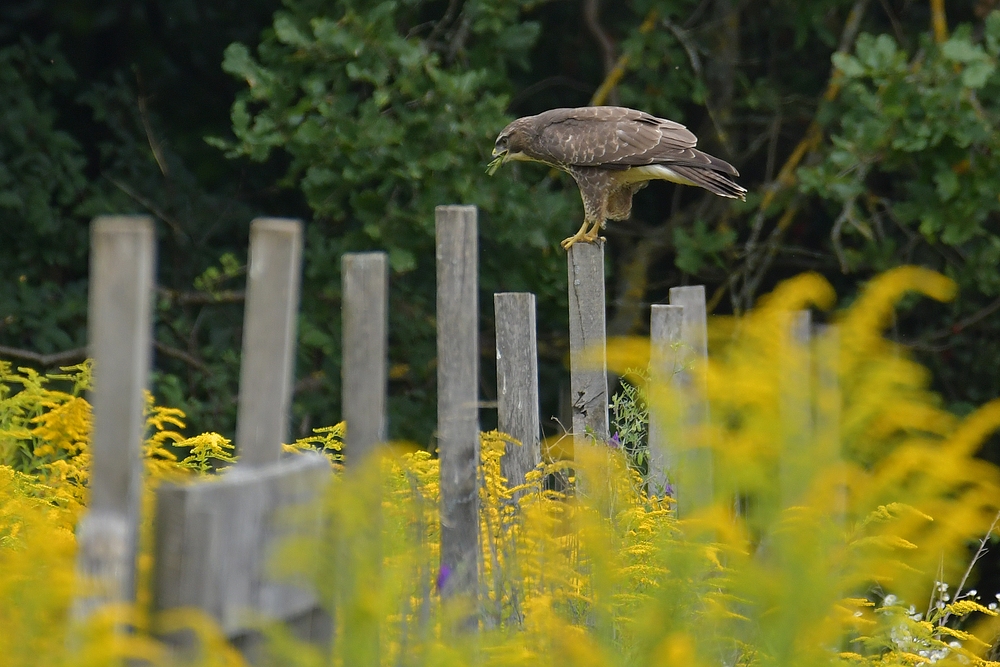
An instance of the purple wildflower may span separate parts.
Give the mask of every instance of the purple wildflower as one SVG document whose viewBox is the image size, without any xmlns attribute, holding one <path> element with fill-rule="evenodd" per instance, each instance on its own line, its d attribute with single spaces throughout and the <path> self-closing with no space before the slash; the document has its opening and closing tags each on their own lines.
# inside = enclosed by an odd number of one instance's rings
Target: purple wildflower
<svg viewBox="0 0 1000 667">
<path fill-rule="evenodd" d="M 615 432 L 612 436 L 608 442 L 609 446 L 614 449 L 619 449 L 621 445 L 620 437 L 618 432 Z"/>
<path fill-rule="evenodd" d="M 446 564 L 441 564 L 436 581 L 436 585 L 439 592 L 443 590 L 452 573 L 452 568 Z"/>
</svg>

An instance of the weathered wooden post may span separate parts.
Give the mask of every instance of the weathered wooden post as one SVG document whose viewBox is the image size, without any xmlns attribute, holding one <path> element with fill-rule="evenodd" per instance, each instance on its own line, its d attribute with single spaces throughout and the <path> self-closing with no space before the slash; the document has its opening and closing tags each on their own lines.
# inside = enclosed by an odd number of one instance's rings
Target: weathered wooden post
<svg viewBox="0 0 1000 667">
<path fill-rule="evenodd" d="M 839 527 L 843 527 L 846 522 L 847 498 L 846 480 L 843 475 L 843 455 L 841 439 L 841 392 L 839 379 L 840 359 L 840 337 L 838 328 L 834 325 L 817 325 L 813 329 L 816 377 L 814 412 L 814 434 L 817 450 L 815 465 L 819 471 L 835 470 L 832 517 Z"/>
<path fill-rule="evenodd" d="M 373 592 L 380 590 L 382 575 L 382 550 L 381 483 L 377 447 L 386 441 L 388 276 L 387 254 L 383 252 L 347 253 L 342 258 L 343 317 L 342 352 L 342 393 L 343 417 L 347 424 L 345 461 L 356 504 L 351 506 L 364 512 L 364 521 L 345 521 L 338 524 L 342 573 L 338 614 L 342 619 L 342 636 L 350 640 L 341 642 L 343 663 L 349 665 L 380 665 L 380 610 L 367 601 Z"/>
<path fill-rule="evenodd" d="M 810 350 L 811 326 L 811 315 L 808 310 L 789 312 L 788 330 L 783 333 L 787 342 L 781 352 L 780 364 L 782 449 L 780 461 L 780 501 L 782 509 L 796 504 L 807 490 L 807 486 L 812 477 L 810 473 L 814 468 L 811 461 L 816 453 L 809 451 L 812 440 L 812 356 Z"/>
<path fill-rule="evenodd" d="M 680 371 L 679 352 L 683 313 L 683 306 L 673 305 L 653 304 L 651 308 L 650 329 L 650 391 L 654 393 L 649 408 L 647 487 L 650 495 L 666 495 L 671 489 L 670 480 L 675 473 L 677 462 L 677 442 L 671 442 L 671 433 L 676 439 L 677 429 L 669 429 L 667 409 L 657 397 L 668 383 L 674 382 L 675 374 Z"/>
<path fill-rule="evenodd" d="M 347 423 L 346 455 L 349 466 L 356 466 L 370 454 L 376 446 L 386 441 L 387 332 L 388 270 L 387 255 L 383 252 L 344 254 L 342 262 L 343 306 L 343 357 L 342 376 L 343 416 Z"/>
<path fill-rule="evenodd" d="M 236 437 L 235 444 L 242 465 L 258 465 L 277 461 L 281 453 L 281 444 L 287 440 L 289 423 L 296 329 L 301 271 L 302 241 L 301 223 L 294 220 L 262 218 L 253 221 L 250 236 L 250 253 L 246 299 Z"/>
<path fill-rule="evenodd" d="M 683 306 L 681 322 L 681 341 L 678 351 L 681 371 L 676 376 L 677 380 L 686 390 L 686 415 L 682 435 L 686 442 L 680 443 L 677 465 L 677 484 L 675 489 L 678 515 L 683 517 L 711 505 L 714 497 L 712 452 L 708 443 L 700 442 L 709 416 L 706 394 L 706 377 L 703 365 L 707 359 L 707 323 L 704 285 L 671 288 L 669 292 L 669 304 Z"/>
<path fill-rule="evenodd" d="M 536 326 L 536 308 L 535 295 L 530 293 L 496 293 L 494 297 L 496 332 L 497 391 L 498 411 L 498 429 L 518 440 L 521 446 L 508 444 L 501 461 L 501 471 L 511 487 L 523 485 L 527 473 L 536 468 L 541 461 Z M 519 492 L 514 495 L 515 500 L 524 494 Z"/>
<path fill-rule="evenodd" d="M 443 597 L 462 597 L 468 600 L 471 612 L 465 624 L 473 629 L 477 626 L 478 587 L 480 551 L 478 479 L 479 447 L 478 398 L 479 345 L 478 340 L 478 260 L 477 209 L 473 206 L 438 206 L 436 210 L 438 405 L 437 439 L 440 464 L 441 528 L 441 559 L 439 580 Z"/>
<path fill-rule="evenodd" d="M 568 268 L 570 348 L 572 421 L 575 448 L 595 441 L 606 444 L 610 436 L 608 408 L 609 400 L 607 375 L 604 252 L 603 243 L 577 243 L 571 246 L 567 254 Z"/>
<path fill-rule="evenodd" d="M 92 463 L 89 507 L 79 526 L 77 568 L 87 587 L 75 604 L 75 615 L 82 619 L 104 602 L 133 602 L 135 594 L 135 565 L 142 479 L 142 443 L 145 430 L 145 392 L 148 382 L 152 334 L 152 302 L 155 268 L 155 231 L 149 217 L 123 216 L 96 217 L 91 227 L 91 256 L 88 325 L 89 354 L 94 360 L 94 385 L 89 397 L 93 408 Z"/>
<path fill-rule="evenodd" d="M 294 220 L 258 219 L 252 223 L 236 447 L 240 462 L 217 478 L 184 485 L 163 484 L 157 491 L 157 506 L 154 567 L 154 608 L 157 612 L 192 606 L 213 616 L 227 637 L 253 662 L 261 660 L 258 627 L 261 620 L 284 621 L 301 637 L 322 643 L 329 640 L 331 628 L 328 616 L 319 608 L 308 571 L 278 576 L 270 568 L 279 548 L 290 537 L 308 538 L 320 535 L 323 490 L 331 475 L 328 460 L 318 453 L 280 457 L 288 426 L 302 248 L 302 224 Z M 192 644 L 190 634 L 173 634 L 161 623 L 160 632 L 182 647 Z"/>
</svg>

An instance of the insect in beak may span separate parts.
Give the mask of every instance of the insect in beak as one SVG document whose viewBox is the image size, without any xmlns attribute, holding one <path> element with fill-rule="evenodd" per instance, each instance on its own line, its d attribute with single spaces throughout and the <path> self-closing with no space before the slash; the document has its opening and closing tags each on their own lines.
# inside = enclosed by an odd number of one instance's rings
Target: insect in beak
<svg viewBox="0 0 1000 667">
<path fill-rule="evenodd" d="M 493 151 L 494 160 L 490 161 L 485 172 L 489 175 L 493 175 L 497 170 L 503 164 L 507 151 L 498 152 L 496 148 Z"/>
</svg>

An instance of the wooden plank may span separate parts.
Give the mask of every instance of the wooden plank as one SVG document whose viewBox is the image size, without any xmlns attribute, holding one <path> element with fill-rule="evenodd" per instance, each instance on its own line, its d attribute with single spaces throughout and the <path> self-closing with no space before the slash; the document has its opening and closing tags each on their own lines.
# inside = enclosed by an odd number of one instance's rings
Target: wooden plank
<svg viewBox="0 0 1000 667">
<path fill-rule="evenodd" d="M 228 638 L 239 639 L 255 632 L 258 619 L 288 620 L 302 617 L 317 608 L 317 598 L 310 582 L 317 561 L 305 558 L 306 568 L 293 574 L 277 574 L 272 570 L 281 546 L 293 538 L 316 538 L 321 534 L 323 493 L 331 474 L 328 460 L 320 454 L 307 453 L 291 456 L 264 466 L 237 465 L 218 477 L 185 485 L 163 484 L 157 490 L 153 605 L 156 612 L 185 607 L 198 608 L 214 618 Z"/>
<path fill-rule="evenodd" d="M 347 423 L 346 443 L 346 460 L 349 466 L 356 465 L 370 454 L 376 446 L 386 441 L 388 271 L 387 254 L 382 252 L 344 254 L 342 262 L 343 306 L 343 355 L 342 378 L 343 416 Z"/>
<path fill-rule="evenodd" d="M 152 303 L 155 269 L 155 231 L 151 218 L 138 216 L 103 216 L 95 219 L 91 228 L 91 266 L 88 323 L 89 354 L 94 361 L 94 385 L 89 397 L 93 410 L 92 459 L 89 508 L 78 529 L 77 571 L 95 585 L 89 596 L 76 600 L 75 613 L 80 617 L 88 615 L 96 606 L 106 602 L 134 600 L 135 590 L 135 563 L 142 477 L 142 443 L 145 430 L 145 396 L 149 374 L 152 333 Z"/>
<path fill-rule="evenodd" d="M 651 349 L 650 358 L 650 385 L 655 397 L 667 383 L 673 383 L 675 374 L 680 370 L 681 361 L 678 356 L 681 337 L 683 306 L 675 305 L 653 304 L 651 308 L 650 329 Z M 671 442 L 671 436 L 677 437 L 676 428 L 671 429 L 667 412 L 668 407 L 654 398 L 650 406 L 648 436 L 648 464 L 647 485 L 650 495 L 669 495 L 673 489 L 670 483 L 677 464 L 677 442 Z"/>
<path fill-rule="evenodd" d="M 251 223 L 250 246 L 235 446 L 241 462 L 248 465 L 259 465 L 277 461 L 281 452 L 281 445 L 288 437 L 296 332 L 296 317 L 298 308 L 302 250 L 302 223 L 296 220 L 269 218 L 258 218 Z"/>
<path fill-rule="evenodd" d="M 575 446 L 595 442 L 605 443 L 609 439 L 608 390 L 606 350 L 604 250 L 603 243 L 577 243 L 570 247 L 567 255 L 568 271 L 571 387 L 572 407 L 573 411 L 572 426 Z"/>
<path fill-rule="evenodd" d="M 465 596 L 472 610 L 477 609 L 480 550 L 478 476 L 479 446 L 478 401 L 479 351 L 478 342 L 478 262 L 477 209 L 472 206 L 438 206 L 436 212 L 438 399 L 438 451 L 440 462 L 441 526 L 441 569 L 442 593 L 444 597 Z M 465 625 L 475 627 L 475 618 L 470 616 Z"/>
<path fill-rule="evenodd" d="M 782 508 L 789 507 L 797 503 L 808 489 L 813 467 L 811 460 L 815 453 L 809 451 L 812 443 L 812 356 L 810 350 L 811 326 L 811 313 L 806 310 L 789 313 L 788 329 L 785 333 L 787 344 L 783 346 L 780 364 L 782 451 L 779 463 L 780 500 Z"/>
<path fill-rule="evenodd" d="M 537 467 L 541 460 L 536 327 L 536 295 L 529 293 L 496 293 L 494 297 L 496 339 L 498 429 L 518 440 L 521 446 L 508 444 L 501 461 L 501 472 L 511 487 L 524 485 L 526 474 Z M 514 496 L 516 501 L 523 493 L 518 491 Z"/>
<path fill-rule="evenodd" d="M 685 517 L 712 504 L 714 496 L 712 452 L 710 446 L 697 440 L 701 437 L 702 427 L 707 424 L 709 415 L 706 394 L 706 378 L 703 364 L 707 359 L 707 323 L 704 285 L 670 288 L 669 293 L 670 304 L 682 306 L 681 343 L 678 349 L 682 370 L 676 376 L 678 383 L 685 388 L 687 400 L 686 419 L 682 437 L 685 441 L 680 448 L 678 457 L 676 494 L 678 516 Z"/>
</svg>

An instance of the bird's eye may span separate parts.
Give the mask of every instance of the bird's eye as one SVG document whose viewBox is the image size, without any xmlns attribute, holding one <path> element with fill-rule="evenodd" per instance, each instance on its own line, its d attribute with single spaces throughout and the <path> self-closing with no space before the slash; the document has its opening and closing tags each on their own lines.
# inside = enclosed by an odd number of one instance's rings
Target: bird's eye
<svg viewBox="0 0 1000 667">
<path fill-rule="evenodd" d="M 507 144 L 507 137 L 503 136 L 504 137 L 499 137 L 496 143 L 496 147 L 501 149 L 506 148 Z"/>
</svg>

